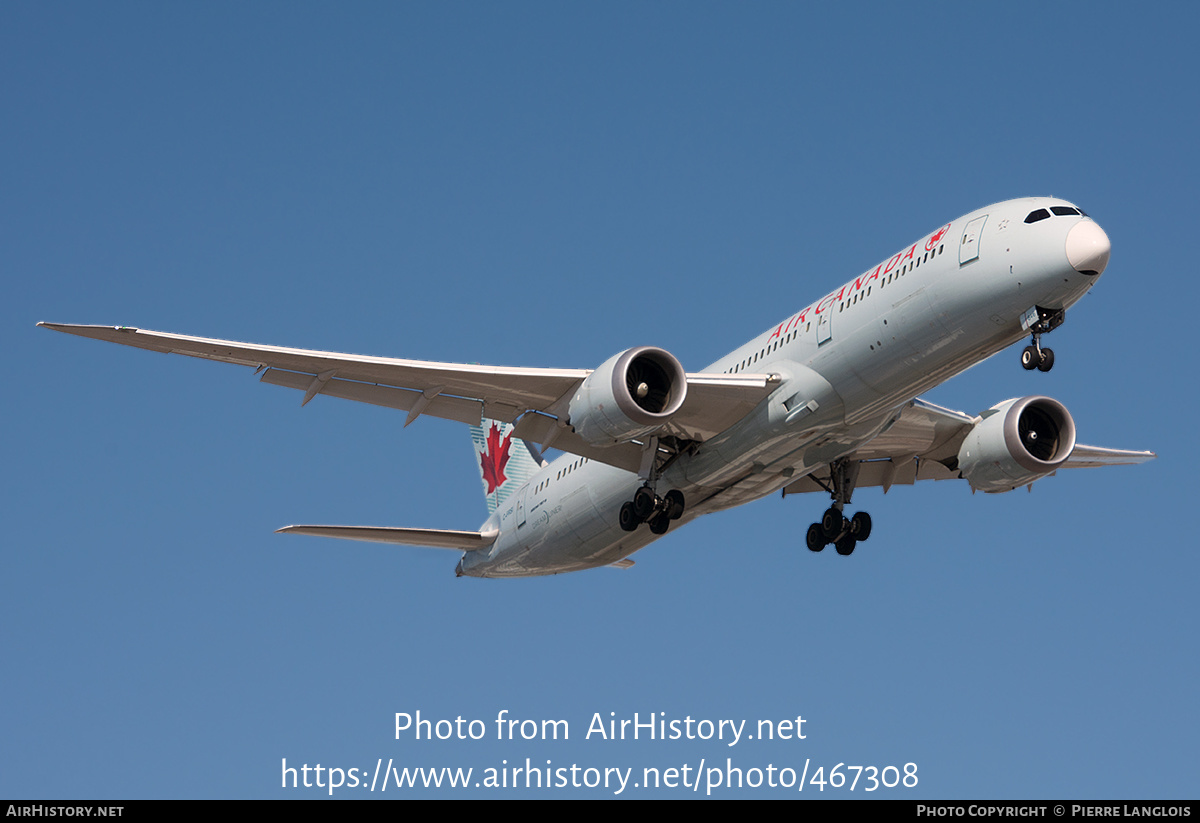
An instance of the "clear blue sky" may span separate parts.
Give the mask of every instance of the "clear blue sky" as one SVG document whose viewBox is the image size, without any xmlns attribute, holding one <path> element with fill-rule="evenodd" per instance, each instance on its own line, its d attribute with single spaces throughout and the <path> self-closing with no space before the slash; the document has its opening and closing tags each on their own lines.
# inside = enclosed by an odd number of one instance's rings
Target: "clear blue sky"
<svg viewBox="0 0 1200 823">
<path fill-rule="evenodd" d="M 320 791 L 281 791 L 281 765 L 492 767 L 552 760 L 552 767 L 737 766 L 919 765 L 917 789 L 876 793 L 896 797 L 1193 797 L 1197 796 L 1196 379 L 1196 11 L 1186 4 L 520 4 L 7 4 L 0 11 L 3 266 L 5 595 L 0 603 L 0 797 L 321 797 Z M 949 219 L 997 200 L 1048 193 L 1077 202 L 1103 225 L 1115 246 L 1108 272 L 1047 341 L 1058 355 L 1052 374 L 1023 372 L 1013 349 L 938 388 L 928 399 L 973 413 L 1014 395 L 1051 394 L 1073 410 L 1082 443 L 1158 451 L 1151 465 L 1062 474 L 1006 496 L 972 495 L 963 482 L 860 492 L 854 503 L 874 515 L 875 533 L 850 559 L 804 549 L 804 530 L 826 505 L 824 497 L 771 498 L 676 530 L 636 557 L 637 567 L 520 581 L 455 580 L 453 553 L 273 535 L 295 521 L 475 528 L 486 515 L 466 427 L 324 398 L 301 408 L 297 393 L 258 384 L 247 369 L 123 349 L 34 329 L 37 321 L 115 324 L 335 351 L 525 366 L 592 367 L 630 345 L 663 345 L 695 370 Z M 743 720 L 805 718 L 805 741 L 584 741 L 594 712 Z M 393 714 L 419 711 L 426 717 L 567 719 L 572 739 L 550 743 L 447 741 L 394 740 Z M 610 790 L 562 790 L 534 796 L 610 796 Z"/>
</svg>

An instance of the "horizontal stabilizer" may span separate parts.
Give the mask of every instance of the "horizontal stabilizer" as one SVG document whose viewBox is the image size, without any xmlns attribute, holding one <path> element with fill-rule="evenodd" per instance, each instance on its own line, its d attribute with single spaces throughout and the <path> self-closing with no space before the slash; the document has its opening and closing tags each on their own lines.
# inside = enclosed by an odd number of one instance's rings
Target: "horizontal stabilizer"
<svg viewBox="0 0 1200 823">
<path fill-rule="evenodd" d="M 486 548 L 496 541 L 499 530 L 491 530 L 486 532 L 411 528 L 348 526 L 294 525 L 278 529 L 277 533 L 299 534 L 382 543 L 420 546 L 469 551 Z"/>
</svg>

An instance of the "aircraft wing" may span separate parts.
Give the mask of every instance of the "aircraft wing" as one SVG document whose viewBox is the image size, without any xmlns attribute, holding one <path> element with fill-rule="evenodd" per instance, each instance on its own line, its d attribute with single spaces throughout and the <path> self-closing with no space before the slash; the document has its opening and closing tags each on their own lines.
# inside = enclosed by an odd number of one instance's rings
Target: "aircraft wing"
<svg viewBox="0 0 1200 823">
<path fill-rule="evenodd" d="M 557 422 L 591 369 L 515 368 L 409 360 L 270 346 L 189 336 L 124 327 L 38 323 L 52 330 L 158 352 L 184 355 L 257 368 L 263 382 L 304 391 L 302 405 L 321 394 L 408 411 L 406 426 L 422 414 L 478 425 L 483 417 L 511 423 L 521 417 L 516 436 L 540 443 L 553 442 L 553 447 L 636 472 L 641 462 L 642 448 L 635 442 L 597 449 Z M 692 439 L 707 439 L 736 422 L 771 392 L 777 384 L 771 374 L 687 374 L 688 394 L 682 407 L 671 420 L 672 433 Z"/>
<path fill-rule="evenodd" d="M 1135 464 L 1149 461 L 1157 456 L 1154 452 L 1142 451 L 1130 451 L 1077 444 L 1062 468 L 1089 468 L 1113 465 Z"/>
<path fill-rule="evenodd" d="M 942 480 L 959 478 L 960 474 L 946 465 L 953 465 L 963 441 L 977 419 L 964 413 L 944 408 L 916 398 L 904 406 L 893 424 L 855 454 L 860 463 L 855 487 L 882 486 L 886 494 L 892 485 L 910 485 L 920 480 Z M 1069 458 L 1060 468 L 1086 468 L 1147 462 L 1157 456 L 1154 452 L 1122 450 L 1076 444 Z M 790 484 L 783 489 L 783 495 L 809 492 L 828 491 L 830 472 L 827 466 Z"/>
</svg>

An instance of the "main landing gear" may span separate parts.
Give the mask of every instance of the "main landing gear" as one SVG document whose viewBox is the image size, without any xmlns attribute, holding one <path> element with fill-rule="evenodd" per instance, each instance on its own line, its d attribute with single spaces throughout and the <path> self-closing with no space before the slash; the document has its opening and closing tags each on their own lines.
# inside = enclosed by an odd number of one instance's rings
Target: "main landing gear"
<svg viewBox="0 0 1200 823">
<path fill-rule="evenodd" d="M 644 485 L 637 490 L 632 501 L 622 504 L 619 515 L 619 524 L 624 531 L 633 532 L 643 522 L 648 523 L 652 533 L 656 535 L 664 534 L 668 530 L 670 521 L 679 519 L 683 514 L 685 506 L 684 495 L 678 490 L 672 489 L 660 498 L 648 485 Z"/>
<path fill-rule="evenodd" d="M 1035 307 L 1039 319 L 1029 327 L 1032 334 L 1032 343 L 1024 348 L 1021 353 L 1021 365 L 1026 370 L 1036 369 L 1043 372 L 1049 372 L 1054 364 L 1054 353 L 1052 349 L 1042 347 L 1040 343 L 1041 335 L 1049 332 L 1061 324 L 1065 318 L 1065 310 L 1052 310 Z"/>
<path fill-rule="evenodd" d="M 856 459 L 844 458 L 831 464 L 831 487 L 827 487 L 834 501 L 830 508 L 824 513 L 820 522 L 811 524 L 806 532 L 806 545 L 810 551 L 821 552 L 826 545 L 833 544 L 838 554 L 844 556 L 852 554 L 858 542 L 867 540 L 872 532 L 872 520 L 867 512 L 858 512 L 848 519 L 843 512 L 844 506 L 850 502 L 860 464 Z"/>
<path fill-rule="evenodd" d="M 830 507 L 824 514 L 821 522 L 811 524 L 806 535 L 806 546 L 813 552 L 821 552 L 827 544 L 834 544 L 839 555 L 847 556 L 853 553 L 857 542 L 866 540 L 870 535 L 872 527 L 871 516 L 865 512 L 859 512 L 849 519 L 844 516 L 842 511 L 835 507 Z"/>
</svg>

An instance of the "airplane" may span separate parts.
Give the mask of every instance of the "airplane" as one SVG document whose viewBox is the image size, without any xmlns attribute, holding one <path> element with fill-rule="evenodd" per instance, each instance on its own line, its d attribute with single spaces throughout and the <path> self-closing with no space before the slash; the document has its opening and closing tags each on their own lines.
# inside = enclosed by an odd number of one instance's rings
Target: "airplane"
<svg viewBox="0 0 1200 823">
<path fill-rule="evenodd" d="M 770 495 L 825 491 L 832 504 L 806 531 L 805 545 L 815 553 L 832 544 L 845 557 L 873 533 L 868 512 L 845 513 L 857 488 L 963 478 L 973 490 L 1001 494 L 1069 468 L 1142 463 L 1156 454 L 1077 444 L 1074 420 L 1062 403 L 1038 394 L 1006 400 L 973 416 L 924 401 L 919 395 L 1028 336 L 1019 360 L 1025 370 L 1051 371 L 1055 354 L 1040 339 L 1063 323 L 1066 311 L 1091 289 L 1110 261 L 1110 240 L 1094 219 L 1064 199 L 1037 197 L 1003 201 L 948 222 L 770 328 L 699 372 L 687 373 L 676 357 L 660 347 L 638 346 L 618 353 L 594 370 L 496 367 L 341 354 L 201 338 L 125 327 L 38 324 L 54 330 L 159 352 L 180 354 L 252 367 L 262 382 L 303 391 L 302 406 L 321 394 L 407 411 L 406 427 L 423 414 L 469 424 L 490 516 L 477 530 L 315 525 L 289 525 L 278 532 L 461 550 L 455 574 L 476 577 L 533 577 L 607 566 L 629 568 L 634 554 L 678 524 Z M 552 446 L 564 454 L 550 462 L 542 454 Z"/>
</svg>

